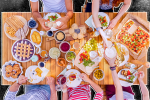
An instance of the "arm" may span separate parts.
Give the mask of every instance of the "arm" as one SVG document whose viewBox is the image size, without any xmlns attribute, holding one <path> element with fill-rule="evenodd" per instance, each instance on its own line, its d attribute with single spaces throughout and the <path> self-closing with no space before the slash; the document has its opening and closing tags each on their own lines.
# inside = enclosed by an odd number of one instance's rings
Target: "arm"
<svg viewBox="0 0 150 100">
<path fill-rule="evenodd" d="M 80 74 L 80 78 L 89 83 L 93 88 L 96 92 L 102 92 L 103 91 L 98 84 L 94 83 L 91 79 L 89 79 L 85 73 L 81 73 L 83 74 Z"/>
<path fill-rule="evenodd" d="M 124 0 L 124 3 L 117 15 L 110 23 L 109 27 L 107 28 L 109 29 L 113 28 L 116 24 L 123 14 L 127 11 L 131 4 L 131 0 Z"/>
<path fill-rule="evenodd" d="M 123 94 L 122 87 L 119 80 L 116 70 L 111 70 L 113 80 L 116 92 L 115 95 L 116 93 L 116 100 L 123 100 Z M 104 58 L 106 59 L 110 66 L 111 67 L 115 66 L 115 62 L 117 55 L 116 53 L 116 56 L 114 58 L 110 58 L 105 55 L 105 52 L 104 54 Z"/>
<path fill-rule="evenodd" d="M 99 4 L 100 0 L 93 0 L 92 3 L 92 11 L 93 21 L 95 25 L 95 27 L 101 27 L 101 24 L 98 17 L 99 8 Z"/>
<path fill-rule="evenodd" d="M 66 84 L 64 85 L 63 86 L 63 99 L 61 100 L 68 100 L 68 95 L 67 88 Z"/>
<path fill-rule="evenodd" d="M 142 94 L 142 96 L 143 100 L 149 100 L 149 92 L 143 81 L 144 76 L 144 72 L 142 71 L 140 72 L 139 72 L 135 75 L 138 75 L 138 78 L 141 90 Z"/>
<path fill-rule="evenodd" d="M 44 30 L 50 30 L 50 28 L 45 26 L 45 22 L 48 22 L 46 20 L 42 18 L 41 14 L 39 12 L 39 1 L 35 2 L 30 2 L 31 6 L 32 14 L 34 19 L 38 21 L 39 21 L 39 22 Z"/>
<path fill-rule="evenodd" d="M 60 18 L 56 20 L 56 22 L 59 21 L 62 23 L 60 25 L 55 28 L 58 29 L 63 29 L 67 28 L 67 24 L 70 19 L 71 19 L 73 15 L 73 11 L 72 0 L 65 0 L 66 10 L 67 8 L 67 13 L 65 17 Z"/>
<path fill-rule="evenodd" d="M 53 77 L 47 77 L 47 83 L 50 87 L 51 93 L 50 100 L 57 100 L 57 92 L 55 88 L 55 83 L 53 82 L 55 82 Z"/>
</svg>

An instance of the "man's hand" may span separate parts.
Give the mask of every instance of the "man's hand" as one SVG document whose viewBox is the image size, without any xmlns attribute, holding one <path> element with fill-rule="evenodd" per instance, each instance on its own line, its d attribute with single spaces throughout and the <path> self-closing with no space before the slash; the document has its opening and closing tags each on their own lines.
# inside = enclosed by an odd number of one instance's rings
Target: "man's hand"
<svg viewBox="0 0 150 100">
<path fill-rule="evenodd" d="M 20 75 L 18 79 L 18 83 L 21 84 L 22 84 L 26 82 L 28 78 L 23 75 Z"/>
<path fill-rule="evenodd" d="M 111 20 L 109 25 L 107 29 L 110 29 L 114 28 L 118 21 L 115 17 L 113 20 Z"/>
<path fill-rule="evenodd" d="M 50 28 L 46 26 L 45 27 L 45 22 L 49 22 L 48 21 L 42 18 L 39 18 L 37 19 L 44 30 L 46 31 L 50 30 Z"/>
<path fill-rule="evenodd" d="M 60 21 L 62 23 L 60 25 L 55 28 L 57 29 L 63 29 L 67 28 L 67 24 L 69 20 L 69 17 L 67 16 L 60 18 L 55 21 L 55 22 Z"/>
<path fill-rule="evenodd" d="M 90 80 L 85 73 L 81 73 L 79 76 L 81 79 L 87 82 L 90 82 Z"/>
</svg>

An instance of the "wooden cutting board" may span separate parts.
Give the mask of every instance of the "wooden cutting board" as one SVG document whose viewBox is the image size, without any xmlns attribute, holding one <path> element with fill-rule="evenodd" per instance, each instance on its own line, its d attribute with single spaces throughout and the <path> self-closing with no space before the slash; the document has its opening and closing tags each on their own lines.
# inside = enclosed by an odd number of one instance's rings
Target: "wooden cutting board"
<svg viewBox="0 0 150 100">
<path fill-rule="evenodd" d="M 76 39 L 73 39 L 71 35 L 69 33 L 69 29 L 64 29 L 66 30 L 61 30 L 66 34 L 66 38 L 65 41 L 71 41 Z M 55 39 L 54 37 L 46 37 L 46 40 L 47 42 Z M 89 32 L 93 31 L 89 28 L 87 28 L 87 33 L 85 35 L 84 33 L 84 38 L 87 37 L 88 31 Z M 78 26 L 81 27 L 86 27 L 84 25 L 80 25 L 82 26 Z M 54 32 L 54 33 L 55 34 L 57 31 Z M 59 43 L 61 42 L 56 42 Z"/>
</svg>

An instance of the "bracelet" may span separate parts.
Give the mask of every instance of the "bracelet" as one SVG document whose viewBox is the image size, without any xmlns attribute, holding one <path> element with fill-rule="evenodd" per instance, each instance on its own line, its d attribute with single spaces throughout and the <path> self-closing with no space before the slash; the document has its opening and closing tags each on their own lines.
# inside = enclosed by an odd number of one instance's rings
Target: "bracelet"
<svg viewBox="0 0 150 100">
<path fill-rule="evenodd" d="M 99 33 L 99 30 L 103 29 L 103 27 L 97 27 L 96 29 Z"/>
<path fill-rule="evenodd" d="M 116 70 L 116 64 L 115 66 L 111 67 L 110 68 L 111 71 Z"/>
</svg>

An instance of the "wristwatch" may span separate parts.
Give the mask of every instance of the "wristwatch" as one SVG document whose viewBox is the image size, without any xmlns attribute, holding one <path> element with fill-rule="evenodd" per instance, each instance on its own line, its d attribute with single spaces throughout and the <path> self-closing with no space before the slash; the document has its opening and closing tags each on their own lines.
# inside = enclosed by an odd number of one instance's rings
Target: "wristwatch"
<svg viewBox="0 0 150 100">
<path fill-rule="evenodd" d="M 97 27 L 96 29 L 99 33 L 99 30 L 103 30 L 103 27 Z"/>
<path fill-rule="evenodd" d="M 116 70 L 116 64 L 115 66 L 111 67 L 110 68 L 111 71 Z"/>
</svg>

